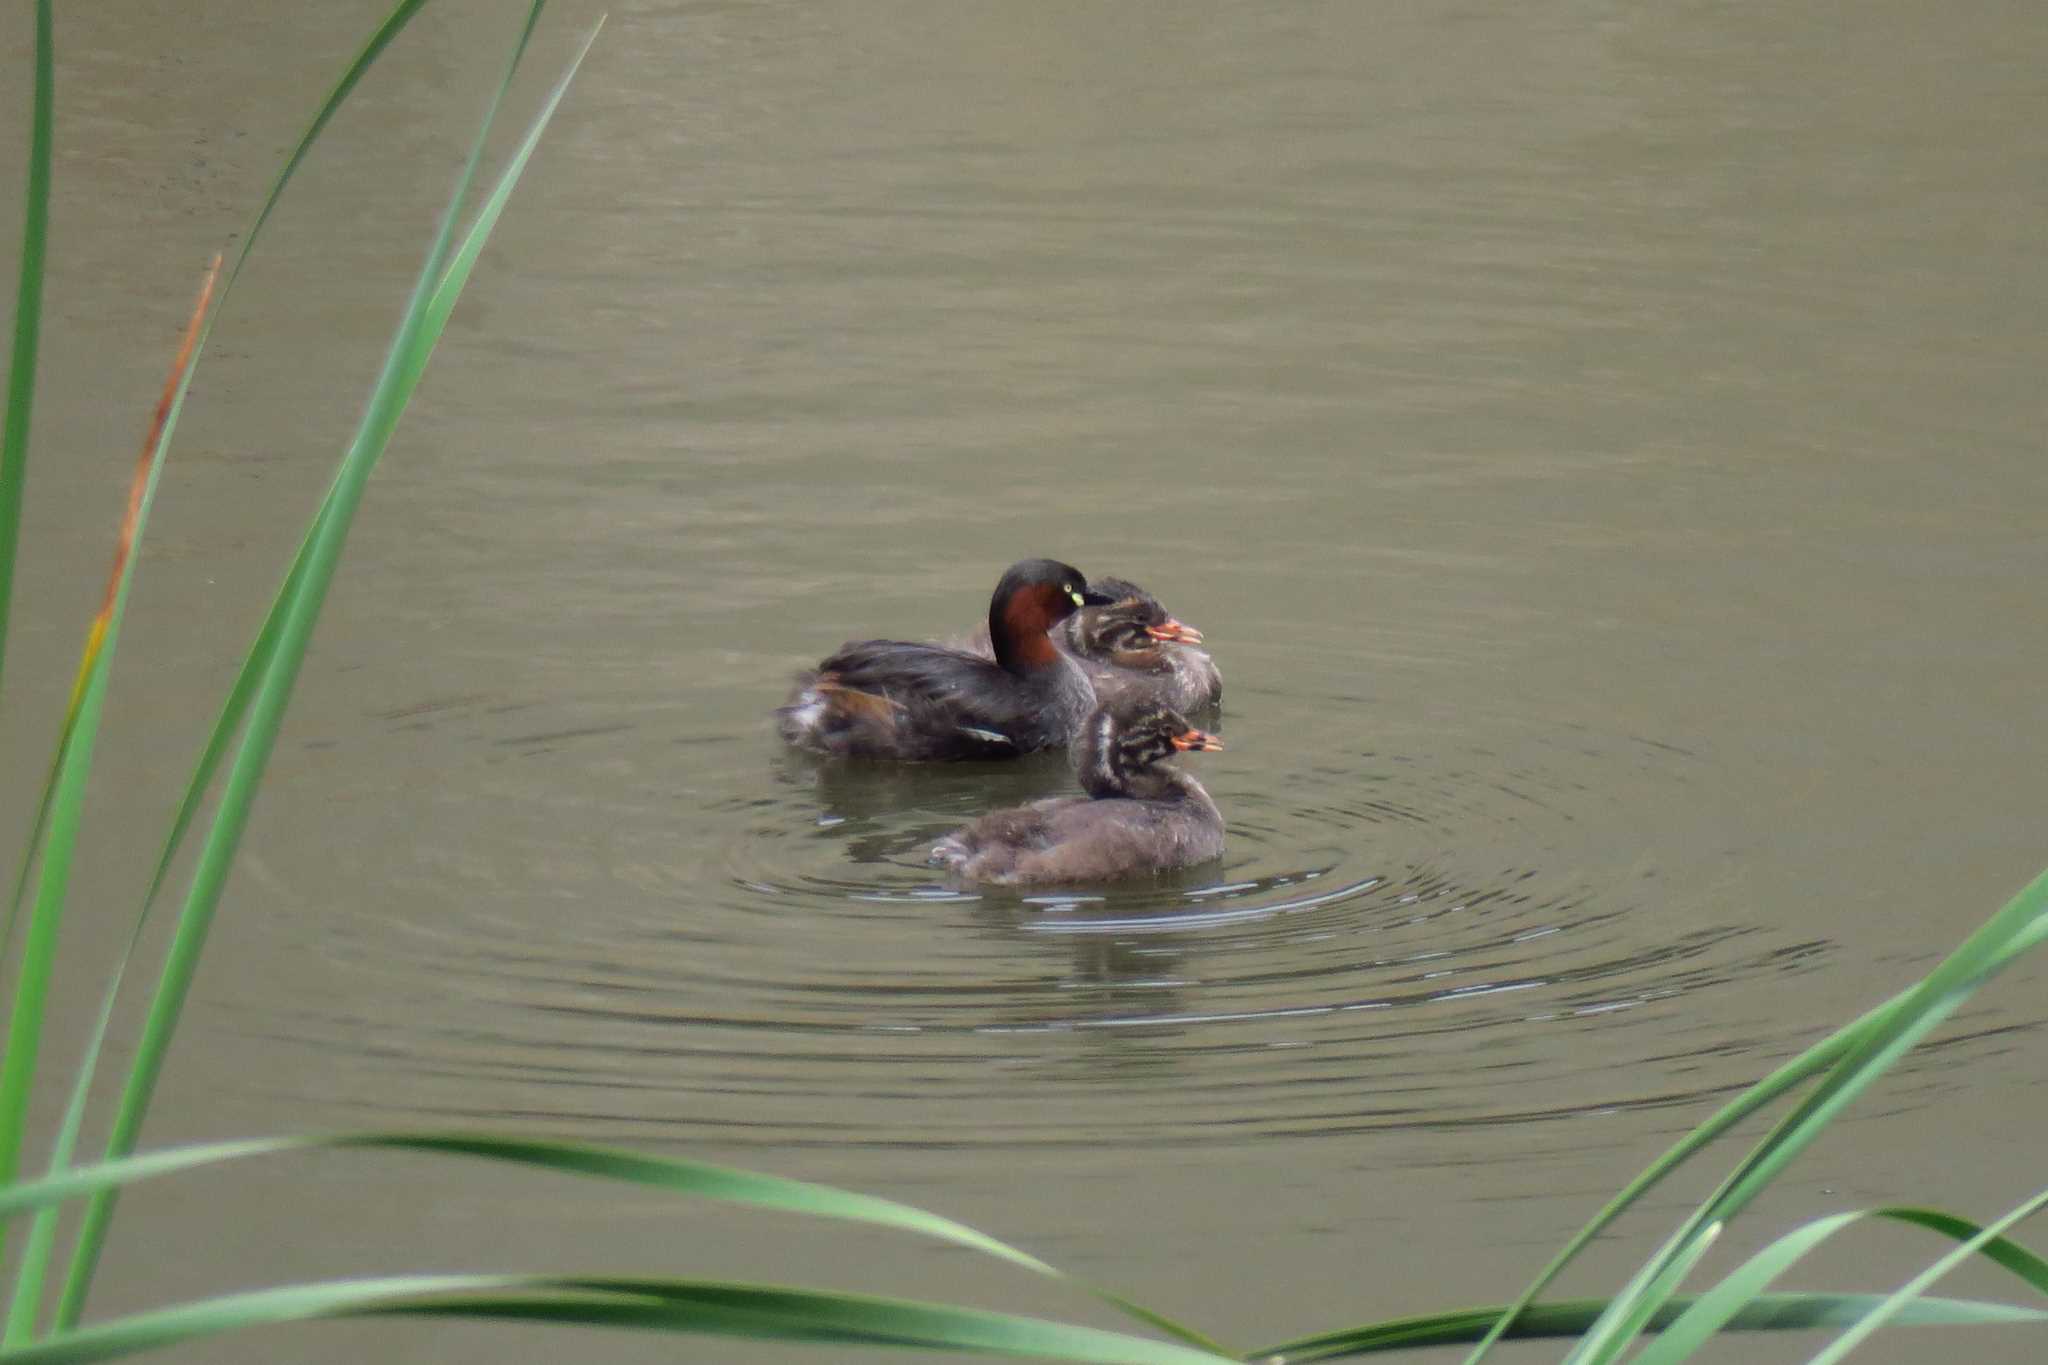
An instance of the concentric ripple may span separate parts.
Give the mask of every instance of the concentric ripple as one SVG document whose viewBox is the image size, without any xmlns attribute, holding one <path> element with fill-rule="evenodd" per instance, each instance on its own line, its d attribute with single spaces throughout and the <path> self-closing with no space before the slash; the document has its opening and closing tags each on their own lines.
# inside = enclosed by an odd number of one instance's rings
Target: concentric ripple
<svg viewBox="0 0 2048 1365">
<path fill-rule="evenodd" d="M 1809 968 L 1827 946 L 1705 913 L 1705 893 L 1675 891 L 1662 863 L 1670 842 L 1643 814 L 1702 760 L 1654 741 L 1583 735 L 1395 751 L 1318 749 L 1245 721 L 1199 770 L 1227 812 L 1230 846 L 1219 864 L 1128 886 L 1022 895 L 950 886 L 924 859 L 934 840 L 982 810 L 1068 788 L 1063 758 L 981 768 L 858 767 L 815 763 L 749 737 L 692 745 L 687 789 L 594 783 L 588 809 L 564 819 L 561 790 L 506 776 L 484 799 L 494 828 L 514 830 L 514 866 L 422 852 L 399 918 L 335 922 L 319 942 L 332 966 L 375 977 L 379 1018 L 322 1016 L 301 1006 L 279 1034 L 357 1059 L 361 1086 L 329 1097 L 352 1108 L 440 1119 L 519 1120 L 593 1139 L 1023 1147 L 1138 1142 L 1190 1145 L 1392 1128 L 1452 1129 L 1693 1103 L 1745 1081 L 1810 1025 L 1792 1018 L 1761 1026 L 1739 1003 L 1750 983 Z M 668 772 L 667 754 L 636 767 L 628 737 L 591 736 L 591 773 Z"/>
</svg>

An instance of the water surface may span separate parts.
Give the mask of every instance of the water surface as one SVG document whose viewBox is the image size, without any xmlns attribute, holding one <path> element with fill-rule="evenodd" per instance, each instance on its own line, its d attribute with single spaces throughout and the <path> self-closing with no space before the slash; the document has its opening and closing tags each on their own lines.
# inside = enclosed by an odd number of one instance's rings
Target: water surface
<svg viewBox="0 0 2048 1365">
<path fill-rule="evenodd" d="M 2040 865 L 2043 364 L 2043 29 L 2002 7 L 1648 11 L 1571 2 L 1489 11 L 1151 4 L 977 9 L 910 3 L 858 8 L 643 4 L 619 8 L 483 265 L 364 510 L 149 1132 L 154 1140 L 361 1125 L 486 1125 L 728 1160 L 928 1203 L 1244 1343 L 1394 1312 L 1506 1297 L 1611 1190 L 1730 1092 L 1927 967 Z M 349 427 L 490 71 L 478 12 L 425 18 L 323 145 L 222 323 L 180 437 L 124 656 L 95 817 L 153 830 Z M 961 894 L 922 862 L 931 839 L 992 805 L 1063 788 L 1056 758 L 995 770 L 845 770 L 781 752 L 765 720 L 792 672 L 851 635 L 939 635 L 971 623 L 1005 564 L 1035 553 L 1143 582 L 1207 634 L 1226 677 L 1228 752 L 1193 760 L 1231 822 L 1221 865 L 1085 898 Z M 60 196 L 25 607 L 8 678 L 7 771 L 36 767 L 142 418 L 196 262 L 245 220 L 298 119 L 371 21 L 340 6 L 282 27 L 125 4 L 61 15 Z M 642 1267 L 823 1282 L 1097 1318 L 1066 1296 L 892 1237 L 756 1220 L 419 1163 L 342 1159 L 150 1189 L 125 1203 L 104 1306 L 320 1272 L 419 1267 Z M 1989 1215 L 2037 1186 L 2039 968 L 2021 967 L 1964 1013 L 1767 1200 L 1749 1240 L 1811 1213 L 1906 1197 Z M 364 1326 L 295 1335 L 298 1359 L 495 1359 L 544 1339 Z M 126 925 L 154 835 L 108 843 L 66 959 L 92 971 Z M 1709 1182 L 1703 1173 L 1600 1247 L 1580 1289 L 1605 1288 Z M 1809 1282 L 1889 1284 L 1919 1246 L 1873 1239 Z M 183 1219 L 221 1227 L 216 1256 L 169 1261 L 150 1249 Z M 607 1338 L 560 1349 L 670 1359 L 655 1343 Z M 2032 1359 L 2032 1343 L 1983 1335 L 1973 1359 Z M 543 67 L 589 14 L 552 16 Z M 203 1355 L 271 1359 L 276 1338 Z"/>
</svg>

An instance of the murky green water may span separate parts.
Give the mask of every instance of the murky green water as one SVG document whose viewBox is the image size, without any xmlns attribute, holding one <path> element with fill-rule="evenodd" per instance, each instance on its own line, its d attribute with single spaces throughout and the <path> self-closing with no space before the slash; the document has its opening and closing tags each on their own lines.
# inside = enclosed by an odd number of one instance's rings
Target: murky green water
<svg viewBox="0 0 2048 1365">
<path fill-rule="evenodd" d="M 2044 307 L 2043 25 L 2002 6 L 1648 10 L 1565 2 L 1503 9 L 1182 5 L 632 6 L 618 9 L 458 316 L 356 533 L 150 1132 L 155 1140 L 362 1125 L 483 1124 L 730 1160 L 925 1202 L 1242 1342 L 1510 1293 L 1602 1198 L 1724 1095 L 1927 966 L 2041 865 Z M 98 815 L 152 832 L 347 433 L 495 58 L 474 11 L 426 19 L 323 146 L 222 323 L 176 450 L 120 673 Z M 57 230 L 25 594 L 0 741 L 9 773 L 37 768 L 140 427 L 198 263 L 246 218 L 300 118 L 370 22 L 364 13 L 187 16 L 127 3 L 62 13 Z M 931 838 L 989 806 L 1062 786 L 1056 760 L 996 771 L 831 770 L 780 752 L 765 720 L 791 673 L 850 635 L 937 635 L 971 623 L 1004 565 L 1033 553 L 1136 579 L 1205 631 L 1226 676 L 1228 752 L 1198 760 L 1232 830 L 1221 868 L 1089 901 L 957 896 L 922 863 Z M 104 1306 L 326 1271 L 420 1267 L 636 1267 L 798 1279 L 1095 1317 L 1073 1299 L 917 1244 L 421 1165 L 340 1159 L 162 1186 L 125 1203 Z M 1748 1236 L 1823 1210 L 1911 1197 L 1989 1215 L 2038 1186 L 2040 969 L 2024 967 L 1982 999 L 1785 1181 Z M 292 1336 L 293 1359 L 676 1358 L 650 1342 L 353 1326 Z M 156 834 L 104 838 L 67 960 L 91 973 L 124 931 Z M 1888 1284 L 1920 1246 L 1876 1241 L 1846 1251 L 1810 1284 Z M 1600 1249 L 1586 1291 L 1644 1252 L 1703 1176 Z M 592 11 L 568 5 L 547 30 L 545 67 Z M 2033 1359 L 2034 1342 L 1980 1336 L 1973 1359 Z M 219 1240 L 205 1257 L 165 1250 L 188 1221 Z M 5 137 L 0 194 L 16 195 L 19 137 Z M 273 1359 L 277 1337 L 202 1358 Z"/>
</svg>

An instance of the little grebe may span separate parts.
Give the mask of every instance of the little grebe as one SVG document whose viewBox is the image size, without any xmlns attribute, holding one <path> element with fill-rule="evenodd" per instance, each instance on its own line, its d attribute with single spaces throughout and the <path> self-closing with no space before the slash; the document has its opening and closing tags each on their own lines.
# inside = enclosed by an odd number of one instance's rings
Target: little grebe
<svg viewBox="0 0 2048 1365">
<path fill-rule="evenodd" d="M 1186 714 L 1219 707 L 1222 687 L 1219 671 L 1209 653 L 1197 647 L 1203 642 L 1202 632 L 1172 617 L 1152 594 L 1125 580 L 1104 577 L 1093 584 L 1093 590 L 1112 600 L 1076 611 L 1050 633 L 1055 644 L 1083 669 L 1100 702 L 1135 697 L 1159 701 Z M 959 647 L 983 657 L 994 657 L 986 630 L 980 627 L 960 640 Z"/>
<path fill-rule="evenodd" d="M 1051 559 L 1032 559 L 1010 567 L 989 601 L 988 628 L 992 647 L 988 658 L 937 645 L 890 640 L 851 641 L 813 670 L 800 674 L 788 703 L 777 711 L 779 731 L 789 744 L 832 756 L 933 761 L 1007 758 L 1066 743 L 1095 701 L 1085 675 L 1051 641 L 1047 632 L 1085 604 L 1107 602 L 1075 568 Z"/>
<path fill-rule="evenodd" d="M 1127 698 L 1101 706 L 1088 716 L 1074 742 L 1074 766 L 1086 796 L 1053 798 L 990 813 L 946 837 L 932 849 L 929 860 L 951 868 L 962 880 L 1005 885 L 1107 881 L 1186 867 L 1219 857 L 1225 844 L 1221 812 L 1200 783 L 1168 761 L 1178 750 L 1222 750 L 1222 740 L 1195 728 L 1175 710 L 1149 699 Z"/>
</svg>

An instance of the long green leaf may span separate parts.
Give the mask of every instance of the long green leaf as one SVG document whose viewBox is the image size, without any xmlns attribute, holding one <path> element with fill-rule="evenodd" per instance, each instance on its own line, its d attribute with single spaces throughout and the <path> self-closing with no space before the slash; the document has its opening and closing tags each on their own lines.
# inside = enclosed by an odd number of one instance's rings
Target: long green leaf
<svg viewBox="0 0 2048 1365">
<path fill-rule="evenodd" d="M 1865 1216 L 1858 1211 L 1816 1219 L 1779 1238 L 1749 1258 L 1711 1290 L 1697 1297 L 1690 1307 L 1636 1357 L 1635 1365 L 1668 1365 L 1686 1358 L 1739 1313 L 1745 1304 L 1761 1296 L 1770 1283 L 1804 1255 L 1836 1233 Z"/>
<path fill-rule="evenodd" d="M 104 991 L 101 1006 L 76 1069 L 71 1096 L 52 1147 L 49 1169 L 53 1174 L 69 1166 L 82 1126 L 93 1078 L 128 967 L 140 945 L 149 912 L 179 840 L 246 701 L 253 688 L 253 673 L 246 662 L 206 748 L 193 787 L 189 788 L 128 941 Z M 49 1206 L 39 1212 L 17 1273 L 15 1290 L 9 1312 L 9 1341 L 15 1339 L 16 1323 L 30 1321 L 39 1304 L 55 1243 L 57 1210 Z M 267 622 L 251 658 L 260 653 L 266 658 L 275 634 L 272 622 Z M 288 584 L 302 566 L 296 560 Z"/>
<path fill-rule="evenodd" d="M 1514 1322 L 1599 1233 L 1672 1172 L 1751 1115 L 1826 1070 L 1848 1052 L 1853 1032 L 1906 1000 L 1905 991 L 1805 1050 L 1739 1095 L 1685 1135 L 1611 1199 L 1553 1257 L 1505 1311 L 1491 1332 L 1482 1334 L 1465 1365 L 1477 1365 L 1496 1341 L 1511 1335 Z"/>
<path fill-rule="evenodd" d="M 1930 1008 L 1929 985 L 1939 976 L 1948 986 L 1962 986 L 1949 1009 L 2017 953 L 2038 940 L 2043 926 L 2043 905 L 2048 902 L 2048 872 L 2017 894 L 1927 978 L 1823 1039 L 1724 1106 L 1707 1121 L 1690 1132 L 1605 1205 L 1542 1270 L 1468 1356 L 1466 1365 L 1477 1365 L 1514 1320 L 1599 1233 L 1648 1190 L 1738 1122 L 1816 1076 L 1840 1077 L 1815 1093 L 1822 1101 L 1849 1082 L 1845 1103 L 1880 1074 L 1870 1067 L 1872 1038 L 1896 1039 Z M 1782 1147 L 1794 1128 L 1801 1148 L 1821 1130 L 1799 1125 L 1815 1109 L 1812 1095 L 1751 1152 L 1609 1304 L 1616 1315 L 1634 1302 L 1707 1222 L 1728 1218 L 1762 1186 L 1747 1183 L 1758 1170 L 1774 1173 L 1797 1152 Z M 1729 1194 L 1744 1189 L 1742 1201 L 1730 1201 Z"/>
<path fill-rule="evenodd" d="M 33 951 L 24 953 L 24 981 L 15 998 L 33 994 L 26 1017 L 39 1023 L 70 859 L 78 818 L 75 808 L 65 815 L 65 791 L 82 800 L 99 712 L 132 577 L 154 499 L 161 462 L 174 433 L 199 355 L 203 352 L 217 313 L 204 315 L 167 409 L 160 411 L 147 486 L 134 519 L 128 552 L 100 648 L 93 653 L 85 688 L 67 712 L 10 904 L 3 943 L 9 941 L 38 849 L 56 848 L 43 856 L 43 882 L 53 907 Z M 115 999 L 153 902 L 215 768 L 226 738 L 218 726 L 165 844 L 129 944 L 111 978 L 100 1015 L 75 1075 L 72 1098 L 53 1148 L 52 1167 L 70 1160 Z M 220 291 L 224 303 L 283 192 L 328 121 L 376 58 L 426 1 L 402 0 L 349 67 L 280 171 Z M 37 1227 L 20 1266 L 8 1315 L 7 1340 L 19 1339 L 26 1315 L 32 1315 L 54 1239 L 54 1228 L 46 1221 Z M 50 61 L 47 0 L 39 24 L 38 53 L 42 197 L 47 201 L 48 173 L 47 67 Z M 9 1054 L 19 1072 L 15 1082 L 24 1110 L 37 1051 L 29 1039 L 11 1028 Z M 0 1078 L 0 1141 L 12 1134 L 12 1159 L 18 1162 L 20 1126 L 4 1118 L 12 1093 Z M 239 679 L 222 720 L 232 729 L 247 695 Z M 25 275 L 32 255 L 39 289 L 42 247 L 39 231 L 23 254 Z M 31 158 L 31 223 L 35 226 L 36 160 Z M 19 412 L 25 440 L 27 405 L 10 403 L 10 417 Z M 4 643 L 4 588 L 0 588 L 0 643 Z M 33 346 L 24 352 L 17 341 L 17 367 L 25 354 L 33 366 Z M 5 469 L 0 467 L 0 494 L 4 494 Z"/>
<path fill-rule="evenodd" d="M 42 954 L 54 946 L 55 928 L 60 921 L 106 685 L 124 617 L 142 532 L 162 474 L 166 429 L 175 398 L 189 369 L 219 276 L 220 258 L 216 256 L 205 278 L 144 441 L 130 489 L 129 505 L 117 538 L 107 593 L 87 635 L 71 706 L 67 710 L 58 745 L 56 780 L 46 788 L 37 823 L 39 831 L 48 815 L 48 840 L 43 852 L 29 948 L 23 958 L 23 989 L 15 1004 L 20 1031 L 10 1030 L 8 1059 L 0 1074 L 27 1082 L 35 1067 L 34 1034 L 39 1028 L 49 962 Z M 28 1336 L 54 1242 L 53 1220 L 41 1219 L 18 1267 L 16 1286 L 0 1342 L 15 1344 Z M 50 1158 L 54 1168 L 69 1163 L 85 1100 L 84 1090 L 76 1089 Z"/>
<path fill-rule="evenodd" d="M 380 1314 L 423 1315 L 584 1325 L 811 1344 L 917 1347 L 1111 1365 L 1212 1365 L 1230 1359 L 1174 1343 L 1020 1316 L 923 1302 L 766 1285 L 671 1279 L 486 1275 L 429 1275 L 308 1284 L 230 1295 L 116 1319 L 0 1353 L 0 1365 L 54 1365 L 105 1360 L 258 1325 Z"/>
<path fill-rule="evenodd" d="M 1891 1005 L 1873 1012 L 1843 1032 L 1850 1046 L 1814 1089 L 1762 1139 L 1656 1257 L 1611 1302 L 1603 1321 L 1588 1334 L 1588 1343 L 1567 1356 L 1568 1365 L 1589 1365 L 1617 1358 L 1628 1346 L 1627 1338 L 1609 1332 L 1614 1323 L 1640 1314 L 1643 1305 L 1676 1288 L 1664 1273 L 1677 1257 L 1686 1255 L 1703 1227 L 1732 1218 L 1823 1131 L 1832 1118 L 1999 970 L 2048 936 L 2048 871 L 2036 877 L 1929 974 Z"/>
<path fill-rule="evenodd" d="M 242 244 L 220 292 L 224 304 L 285 190 L 324 129 L 373 64 L 428 0 L 401 0 L 349 65 L 318 111 L 276 177 L 249 231 L 242 235 Z M 217 767 L 221 755 L 258 676 L 246 663 L 207 747 L 207 753 L 186 792 L 163 849 L 142 912 L 145 919 Z M 43 173 L 38 183 L 32 155 L 29 206 L 33 232 L 28 235 L 22 256 L 25 279 L 32 255 L 35 262 L 36 297 L 39 301 L 43 244 L 42 225 L 47 218 L 48 160 L 48 119 L 43 116 L 37 126 L 43 145 Z M 23 860 L 0 946 L 11 941 L 14 924 L 25 890 L 34 848 L 40 844 L 56 780 L 57 767 L 53 762 L 29 844 L 31 853 Z M 14 490 L 18 503 L 19 465 L 25 461 L 25 441 L 28 404 L 9 401 L 9 421 L 18 412 L 24 429 L 20 459 L 9 459 L 7 442 L 0 442 L 0 507 L 5 507 L 9 468 L 18 471 Z M 168 446 L 191 381 L 189 366 L 163 429 L 162 444 Z M 46 75 L 47 23 L 39 26 L 39 83 Z M 0 572 L 0 650 L 4 650 L 6 593 L 4 572 Z M 214 319 L 207 317 L 193 352 L 194 365 L 205 349 Z M 18 341 L 15 352 L 17 371 L 25 355 L 32 372 L 34 347 L 23 350 Z M 13 541 L 11 533 L 0 527 L 0 555 L 10 552 Z M 40 219 L 35 213 L 37 184 L 41 184 L 44 209 Z M 39 84 L 39 112 L 47 101 L 43 84 Z M 89 1084 L 90 1071 L 79 1077 L 81 1086 Z M 45 19 L 49 0 L 39 0 Z"/>
<path fill-rule="evenodd" d="M 1222 1347 L 1193 1329 L 1069 1275 L 1037 1257 L 968 1226 L 911 1205 L 823 1185 L 689 1160 L 653 1157 L 594 1145 L 458 1133 L 375 1132 L 241 1140 L 183 1146 L 66 1170 L 0 1190 L 0 1216 L 53 1207 L 60 1202 L 191 1169 L 253 1157 L 323 1149 L 395 1150 L 499 1161 L 564 1174 L 594 1177 L 758 1208 L 853 1221 L 915 1234 L 970 1249 L 1037 1273 L 1071 1283 L 1133 1317 L 1212 1354 L 1227 1354 Z"/>
<path fill-rule="evenodd" d="M 1505 1311 L 1503 1306 L 1490 1306 L 1386 1321 L 1285 1341 L 1246 1354 L 1245 1360 L 1308 1362 L 1475 1342 L 1488 1336 Z M 1886 1297 L 1878 1294 L 1803 1293 L 1758 1295 L 1722 1324 L 1721 1331 L 1801 1331 L 1854 1325 L 1876 1309 Z M 1921 1297 L 1904 1306 L 1893 1322 L 1900 1326 L 2048 1325 L 2048 1311 L 1984 1301 Z M 1519 1314 L 1505 1334 L 1508 1339 L 1565 1338 L 1584 1334 L 1607 1305 L 1604 1299 L 1579 1299 L 1536 1304 Z M 1681 1295 L 1654 1312 L 1646 1330 L 1661 1332 L 1697 1305 L 1697 1299 Z"/>
<path fill-rule="evenodd" d="M 23 232 L 4 420 L 0 418 L 0 667 L 4 665 L 14 566 L 16 560 L 38 355 L 49 207 L 54 93 L 53 21 L 51 0 L 39 0 L 36 10 L 35 71 Z M 11 1179 L 18 1168 L 28 1098 L 25 1078 L 17 1077 L 12 1087 L 0 1080 L 0 1180 Z M 20 1016 L 22 996 L 41 993 L 25 951 L 15 990 L 15 1014 Z M 10 908 L 0 948 L 11 945 L 16 911 Z M 7 1049 L 11 1058 L 17 1046 L 33 1046 L 33 1040 L 17 1040 L 11 1023 Z M 23 851 L 22 879 L 35 855 L 33 845 Z"/>
<path fill-rule="evenodd" d="M 761 1208 L 849 1220 L 919 1234 L 982 1252 L 1041 1274 L 1058 1276 L 1062 1273 L 1040 1259 L 956 1221 L 895 1201 L 827 1186 L 696 1161 L 648 1156 L 594 1145 L 460 1133 L 353 1133 L 251 1139 L 187 1145 L 78 1167 L 0 1188 L 0 1213 L 11 1214 L 174 1173 L 252 1157 L 325 1149 L 382 1149 L 486 1159 L 574 1175 L 595 1177 Z"/>
<path fill-rule="evenodd" d="M 269 659 L 281 615 L 275 603 L 222 708 L 178 808 L 143 902 L 141 917 L 146 918 L 206 792 Z M 273 212 L 316 141 L 381 54 L 428 2 L 424 0 L 400 0 L 349 64 L 318 110 L 273 182 L 220 290 L 224 305 Z M 175 426 L 192 373 L 210 335 L 218 309 L 204 324 L 194 352 L 194 365 L 185 372 L 163 439 L 167 444 Z M 311 543 L 319 528 L 317 520 L 308 530 L 280 592 L 281 599 L 293 596 Z"/>
<path fill-rule="evenodd" d="M 4 679 L 4 660 L 23 494 L 38 353 L 49 213 L 54 93 L 53 0 L 38 0 L 35 13 L 35 46 L 30 143 L 24 199 L 24 219 L 4 420 L 0 418 L 0 679 Z"/>
<path fill-rule="evenodd" d="M 1889 1219 L 1932 1230 L 1959 1242 L 2016 1274 L 2036 1291 L 2048 1296 L 2048 1262 L 2025 1248 L 1967 1220 L 1938 1210 L 1901 1206 L 1849 1212 L 1816 1219 L 1780 1237 L 1753 1254 L 1711 1290 L 1701 1296 L 1652 1343 L 1635 1356 L 1633 1365 L 1676 1365 L 1731 1320 L 1745 1304 L 1761 1296 L 1769 1284 L 1830 1237 L 1859 1222 L 1873 1218 Z M 1873 1313 L 1892 1300 L 1877 1297 L 1871 1306 Z"/>
<path fill-rule="evenodd" d="M 1575 1353 L 1598 1357 L 1609 1341 L 1630 1342 L 1648 1326 L 1658 1311 L 1676 1295 L 1677 1287 L 1705 1255 L 1725 1227 L 1721 1222 L 1710 1222 L 1682 1245 L 1674 1255 L 1658 1263 L 1657 1273 L 1640 1296 L 1627 1300 L 1626 1311 L 1617 1311 L 1612 1304 L 1575 1349 Z"/>
<path fill-rule="evenodd" d="M 381 54 L 428 1 L 400 0 L 345 70 L 318 110 L 276 177 L 250 229 L 242 235 L 242 244 L 219 294 L 224 305 L 279 201 L 324 129 Z M 163 849 L 142 912 L 145 918 L 217 767 L 218 761 L 260 674 L 246 663 L 207 747 L 207 756 L 186 792 Z M 32 244 L 38 300 L 40 296 L 43 221 L 47 216 L 48 158 L 45 144 L 41 185 L 45 210 L 41 220 L 35 217 L 36 194 L 35 159 L 31 158 L 30 214 L 36 231 L 24 240 Z M 188 366 L 160 439 L 167 448 L 191 381 L 192 368 Z M 11 941 L 14 920 L 27 880 L 29 858 L 25 858 L 0 944 Z M 30 843 L 31 849 L 39 843 L 57 773 L 54 764 Z M 5 505 L 8 468 L 19 465 L 0 452 L 0 507 Z M 217 309 L 204 323 L 194 350 L 194 366 L 210 335 Z M 21 460 L 25 460 L 25 439 L 28 405 L 9 401 L 10 422 L 18 411 L 25 432 Z M 4 573 L 0 573 L 0 648 L 5 646 Z M 33 369 L 34 346 L 23 352 L 18 340 L 15 353 L 17 370 L 25 354 Z M 47 143 L 48 119 L 38 122 L 38 135 Z M 25 244 L 22 266 L 26 277 L 32 253 Z M 45 63 L 39 46 L 39 82 L 43 81 Z M 0 542 L 11 547 L 12 537 L 0 529 Z M 39 83 L 39 110 L 47 93 Z M 46 16 L 49 0 L 38 0 Z M 90 1081 L 89 1073 L 80 1078 L 82 1084 Z"/>
<path fill-rule="evenodd" d="M 368 404 L 331 491 L 331 503 L 316 520 L 301 577 L 281 619 L 275 644 L 248 707 L 241 742 L 229 767 L 222 796 L 203 845 L 110 1133 L 108 1153 L 117 1156 L 133 1149 L 243 831 L 345 539 L 371 470 L 385 449 L 420 378 L 437 333 L 428 326 L 428 305 L 448 261 L 457 213 L 473 179 L 489 132 L 536 24 L 545 0 L 533 0 L 429 251 Z M 100 1195 L 87 1209 L 57 1313 L 60 1327 L 77 1322 L 112 1212 L 111 1195 Z"/>
<path fill-rule="evenodd" d="M 1934 1283 L 1970 1257 L 1982 1253 L 1993 1241 L 2002 1241 L 2004 1231 L 2048 1206 L 2048 1192 L 2043 1192 L 2024 1202 L 2001 1218 L 1983 1227 L 1888 1296 L 1863 1319 L 1852 1326 L 1813 1359 L 1809 1365 L 1833 1365 L 1875 1331 L 1891 1322 Z"/>
</svg>

